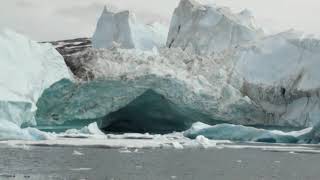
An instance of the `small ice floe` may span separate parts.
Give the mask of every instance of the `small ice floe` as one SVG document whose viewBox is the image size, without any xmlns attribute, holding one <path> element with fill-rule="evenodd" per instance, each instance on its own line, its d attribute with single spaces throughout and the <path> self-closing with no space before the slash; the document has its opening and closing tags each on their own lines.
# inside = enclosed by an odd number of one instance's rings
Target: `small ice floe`
<svg viewBox="0 0 320 180">
<path fill-rule="evenodd" d="M 235 162 L 239 163 L 242 163 L 242 160 L 238 160 Z"/>
<path fill-rule="evenodd" d="M 8 143 L 8 144 L 10 147 L 24 150 L 28 151 L 32 149 L 31 148 L 29 145 L 24 144 L 20 144 Z"/>
<path fill-rule="evenodd" d="M 102 139 L 106 139 L 107 137 L 99 128 L 96 122 L 95 122 L 93 123 L 92 123 L 87 126 L 86 126 L 79 130 L 75 129 L 70 129 L 63 133 L 58 134 L 59 137 L 72 138 L 81 138 L 86 139 L 84 138 Z"/>
<path fill-rule="evenodd" d="M 76 150 L 74 150 L 72 155 L 80 156 L 85 155 L 81 152 Z"/>
<path fill-rule="evenodd" d="M 208 148 L 214 146 L 216 146 L 216 143 L 214 142 L 210 142 L 210 140 L 204 136 L 202 135 L 200 135 L 196 137 L 196 141 L 204 148 Z"/>
<path fill-rule="evenodd" d="M 275 161 L 273 162 L 279 164 L 281 162 L 279 161 Z"/>
<path fill-rule="evenodd" d="M 177 179 L 177 176 L 172 176 L 169 178 L 173 179 Z"/>
<path fill-rule="evenodd" d="M 122 148 L 118 150 L 120 151 L 118 152 L 123 153 L 132 153 L 129 149 L 125 148 Z"/>
<path fill-rule="evenodd" d="M 184 132 L 184 136 L 194 139 L 201 135 L 209 139 L 216 140 L 225 140 L 247 142 L 272 143 L 294 143 L 303 142 L 307 139 L 314 139 L 312 133 L 312 128 L 308 128 L 300 131 L 285 132 L 273 130 L 262 129 L 246 126 L 241 125 L 225 124 L 220 124 L 212 126 L 199 122 L 192 124 L 192 127 Z"/>
<path fill-rule="evenodd" d="M 174 141 L 173 143 L 172 141 L 172 146 L 176 149 L 184 149 L 183 145 L 182 145 L 178 142 Z"/>
<path fill-rule="evenodd" d="M 134 153 L 143 153 L 143 151 L 142 151 L 137 148 L 132 151 Z"/>
<path fill-rule="evenodd" d="M 91 168 L 73 168 L 69 170 L 73 171 L 88 171 L 93 169 Z"/>
</svg>

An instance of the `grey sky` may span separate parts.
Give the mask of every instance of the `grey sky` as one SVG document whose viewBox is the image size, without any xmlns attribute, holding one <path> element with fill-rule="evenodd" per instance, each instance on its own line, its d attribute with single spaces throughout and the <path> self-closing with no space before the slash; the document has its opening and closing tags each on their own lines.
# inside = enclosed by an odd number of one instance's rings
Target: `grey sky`
<svg viewBox="0 0 320 180">
<path fill-rule="evenodd" d="M 13 29 L 30 37 L 36 40 L 54 40 L 78 37 L 91 36 L 95 28 L 96 22 L 105 3 L 120 9 L 129 9 L 135 12 L 137 17 L 146 23 L 156 20 L 165 23 L 169 23 L 171 15 L 180 0 L 0 0 L 0 28 L 7 27 Z M 244 8 L 251 10 L 256 18 L 259 25 L 263 26 L 268 32 L 276 32 L 287 29 L 292 28 L 314 34 L 320 34 L 320 24 L 318 18 L 320 15 L 320 0 L 205 0 L 213 2 L 219 5 L 231 7 L 232 10 L 239 11 Z"/>
</svg>

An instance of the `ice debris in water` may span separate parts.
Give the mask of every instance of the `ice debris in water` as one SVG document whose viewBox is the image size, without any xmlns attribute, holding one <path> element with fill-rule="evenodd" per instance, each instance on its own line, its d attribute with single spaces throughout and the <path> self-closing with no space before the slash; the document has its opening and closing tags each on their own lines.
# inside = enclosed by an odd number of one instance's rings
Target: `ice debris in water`
<svg viewBox="0 0 320 180">
<path fill-rule="evenodd" d="M 80 156 L 85 155 L 81 152 L 76 150 L 74 150 L 72 155 Z"/>
</svg>

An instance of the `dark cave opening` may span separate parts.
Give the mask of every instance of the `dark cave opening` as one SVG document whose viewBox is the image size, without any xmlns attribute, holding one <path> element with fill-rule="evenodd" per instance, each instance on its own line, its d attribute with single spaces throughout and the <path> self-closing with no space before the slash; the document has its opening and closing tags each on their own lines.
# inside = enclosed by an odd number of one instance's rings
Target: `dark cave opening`
<svg viewBox="0 0 320 180">
<path fill-rule="evenodd" d="M 191 127 L 192 123 L 200 120 L 205 118 L 205 117 L 189 109 L 179 107 L 175 104 L 161 95 L 152 90 L 147 90 L 147 91 L 123 108 L 106 116 L 102 121 L 100 128 L 105 132 L 120 133 L 126 133 L 130 132 L 139 133 L 163 134 L 175 132 L 183 131 Z"/>
</svg>

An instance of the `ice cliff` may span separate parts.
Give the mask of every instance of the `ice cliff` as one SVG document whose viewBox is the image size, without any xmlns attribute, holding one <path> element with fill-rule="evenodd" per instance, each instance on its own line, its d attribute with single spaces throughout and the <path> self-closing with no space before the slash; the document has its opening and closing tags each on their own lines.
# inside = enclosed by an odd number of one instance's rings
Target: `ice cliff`
<svg viewBox="0 0 320 180">
<path fill-rule="evenodd" d="M 256 28 L 254 21 L 249 11 L 245 10 L 238 14 L 234 14 L 227 8 L 223 8 L 212 5 L 204 5 L 194 0 L 181 0 L 179 5 L 175 10 L 172 18 L 167 41 L 167 48 L 178 47 L 184 49 L 182 50 L 188 49 L 198 54 L 206 54 L 219 53 L 222 51 L 234 48 L 247 42 L 253 41 L 259 38 L 263 34 L 262 31 Z"/>
<path fill-rule="evenodd" d="M 156 48 L 160 47 L 165 46 L 165 44 L 167 33 L 167 29 L 164 25 L 157 23 L 146 25 L 142 23 L 137 20 L 134 14 L 128 11 L 114 12 L 110 10 L 105 7 L 101 16 L 98 21 L 96 30 L 93 36 L 92 40 L 94 48 L 111 48 L 114 46 L 118 46 L 125 49 L 131 49 L 133 48 L 143 50 L 152 50 L 155 46 Z"/>
</svg>

